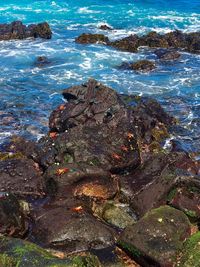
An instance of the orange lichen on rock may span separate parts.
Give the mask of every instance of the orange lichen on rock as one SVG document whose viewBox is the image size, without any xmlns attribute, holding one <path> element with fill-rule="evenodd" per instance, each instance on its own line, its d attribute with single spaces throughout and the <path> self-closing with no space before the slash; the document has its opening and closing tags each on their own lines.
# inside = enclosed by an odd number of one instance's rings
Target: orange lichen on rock
<svg viewBox="0 0 200 267">
<path fill-rule="evenodd" d="M 56 132 L 50 132 L 49 134 L 50 138 L 55 139 L 58 135 L 58 133 Z"/>
<path fill-rule="evenodd" d="M 91 182 L 83 185 L 79 186 L 75 189 L 74 194 L 76 196 L 84 196 L 103 199 L 108 199 L 109 195 L 109 193 L 106 186 L 100 184 L 96 184 Z"/>
<path fill-rule="evenodd" d="M 57 169 L 56 173 L 57 175 L 61 175 L 66 173 L 70 171 L 69 170 L 68 168 L 59 168 L 61 169 Z"/>
</svg>

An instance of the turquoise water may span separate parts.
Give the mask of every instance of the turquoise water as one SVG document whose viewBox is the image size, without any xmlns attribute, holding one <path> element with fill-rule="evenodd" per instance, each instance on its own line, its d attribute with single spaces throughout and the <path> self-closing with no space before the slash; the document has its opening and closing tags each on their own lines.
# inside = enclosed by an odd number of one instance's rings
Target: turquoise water
<svg viewBox="0 0 200 267">
<path fill-rule="evenodd" d="M 90 77 L 97 79 L 114 88 L 119 92 L 130 93 L 135 93 L 143 95 L 151 95 L 160 101 L 169 113 L 179 118 L 182 129 L 176 129 L 175 135 L 189 151 L 200 151 L 200 134 L 200 55 L 184 53 L 179 61 L 172 63 L 160 63 L 151 51 L 142 49 L 136 54 L 121 52 L 102 45 L 90 45 L 86 46 L 75 44 L 74 38 L 84 32 L 101 32 L 105 34 L 111 39 L 117 39 L 133 33 L 142 34 L 154 30 L 165 33 L 171 30 L 178 29 L 189 32 L 200 31 L 200 0 L 157 1 L 149 0 L 139 0 L 131 1 L 125 0 L 71 1 L 57 0 L 53 1 L 41 0 L 8 0 L 0 2 L 0 23 L 11 22 L 15 20 L 21 20 L 26 24 L 46 21 L 51 25 L 54 37 L 50 40 L 29 40 L 0 42 L 0 91 L 1 95 L 0 102 L 0 118 L 8 118 L 9 123 L 0 122 L 0 143 L 14 133 L 21 134 L 29 138 L 40 138 L 48 129 L 48 117 L 53 108 L 63 101 L 60 92 L 69 86 L 86 81 Z M 158 67 L 155 71 L 149 74 L 136 74 L 134 72 L 118 70 L 123 61 L 134 61 L 143 58 L 156 60 Z M 51 64 L 41 67 L 36 66 L 35 61 L 38 56 L 47 56 Z M 115 28 L 110 32 L 98 30 L 98 26 L 105 23 Z"/>
</svg>

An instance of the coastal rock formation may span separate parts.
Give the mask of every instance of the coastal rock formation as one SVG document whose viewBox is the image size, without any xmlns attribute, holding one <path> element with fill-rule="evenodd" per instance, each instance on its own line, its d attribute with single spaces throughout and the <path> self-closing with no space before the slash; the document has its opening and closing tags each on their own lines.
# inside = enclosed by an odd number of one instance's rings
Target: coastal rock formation
<svg viewBox="0 0 200 267">
<path fill-rule="evenodd" d="M 85 33 L 81 35 L 77 38 L 76 38 L 75 42 L 81 44 L 89 44 L 100 43 L 107 44 L 109 40 L 108 37 L 107 37 L 102 34 L 85 34 Z"/>
<path fill-rule="evenodd" d="M 34 38 L 38 38 L 38 37 L 46 39 L 50 39 L 52 35 L 52 33 L 49 24 L 46 22 L 41 23 L 37 24 L 30 24 L 29 26 L 23 25 L 21 21 L 15 21 L 9 24 L 0 24 L 0 41 L 3 40 L 22 39 L 33 37 Z"/>
<path fill-rule="evenodd" d="M 130 65 L 130 69 L 132 69 L 138 72 L 149 72 L 155 69 L 156 67 L 155 63 L 153 61 L 145 60 L 140 60 Z"/>
<path fill-rule="evenodd" d="M 179 59 L 181 56 L 181 55 L 178 51 L 174 50 L 166 49 L 158 49 L 154 51 L 154 52 L 159 59 L 163 61 L 170 61 Z"/>
</svg>

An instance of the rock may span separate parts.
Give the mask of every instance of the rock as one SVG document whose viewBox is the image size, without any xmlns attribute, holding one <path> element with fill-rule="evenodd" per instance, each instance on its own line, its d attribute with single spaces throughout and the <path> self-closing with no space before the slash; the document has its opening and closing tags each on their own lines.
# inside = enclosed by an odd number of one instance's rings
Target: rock
<svg viewBox="0 0 200 267">
<path fill-rule="evenodd" d="M 153 61 L 145 60 L 140 60 L 130 65 L 130 68 L 136 71 L 141 72 L 149 72 L 157 68 L 156 67 L 156 66 L 154 62 Z"/>
<path fill-rule="evenodd" d="M 194 33 L 192 33 L 188 34 L 188 45 L 187 50 L 192 53 L 200 53 L 200 33 L 198 32 Z"/>
<path fill-rule="evenodd" d="M 181 249 L 180 257 L 176 265 L 176 267 L 199 267 L 200 257 L 200 232 L 197 232 L 189 238 L 188 238 L 184 244 L 182 251 Z"/>
<path fill-rule="evenodd" d="M 117 192 L 118 188 L 117 181 L 112 178 L 109 172 L 103 170 L 94 166 L 90 166 L 85 164 L 60 164 L 59 166 L 55 164 L 47 169 L 44 177 L 45 177 L 47 192 L 51 195 L 57 195 L 64 197 L 70 194 L 77 197 L 81 198 L 104 199 L 109 199 L 113 197 Z"/>
<path fill-rule="evenodd" d="M 114 233 L 110 228 L 94 218 L 94 217 L 86 213 L 83 209 L 79 209 L 75 207 L 69 210 L 64 207 L 60 207 L 49 210 L 45 210 L 35 216 L 35 226 L 33 230 L 33 234 L 36 239 L 41 242 L 46 246 L 54 248 L 62 248 L 66 251 L 70 252 L 71 251 L 75 252 L 80 251 L 92 249 L 100 249 L 112 246 L 115 244 Z"/>
<path fill-rule="evenodd" d="M 41 67 L 45 66 L 46 65 L 50 64 L 50 62 L 47 57 L 43 56 L 38 56 L 40 57 L 37 57 L 35 64 L 36 66 Z"/>
<path fill-rule="evenodd" d="M 168 48 L 168 46 L 169 46 L 167 41 L 166 40 L 164 35 L 160 35 L 159 33 L 153 31 L 151 32 L 150 32 L 146 35 L 141 37 L 140 40 L 140 46 L 147 46 L 152 48 L 157 47 Z"/>
<path fill-rule="evenodd" d="M 123 51 L 132 52 L 137 52 L 138 47 L 140 46 L 139 42 L 140 40 L 138 36 L 136 35 L 131 35 L 131 36 L 123 38 L 123 39 L 110 42 L 109 41 L 109 45 Z"/>
<path fill-rule="evenodd" d="M 26 232 L 27 232 L 28 228 L 28 224 L 22 211 L 22 208 L 20 207 L 20 203 L 15 196 L 9 193 L 5 193 L 1 192 L 0 195 L 0 233 L 1 235 L 5 235 L 17 237 L 23 237 Z"/>
<path fill-rule="evenodd" d="M 0 266 L 9 267 L 13 267 L 17 266 L 24 267 L 43 267 L 41 266 L 50 267 L 54 266 L 59 267 L 89 267 L 87 266 L 94 267 L 101 267 L 97 257 L 91 255 L 83 256 L 77 256 L 66 258 L 59 258 L 54 256 L 50 253 L 44 249 L 32 243 L 19 239 L 0 237 Z"/>
<path fill-rule="evenodd" d="M 190 186 L 188 183 L 186 186 L 181 186 L 173 188 L 172 189 L 169 193 L 168 196 L 168 204 L 186 213 L 190 218 L 197 219 L 200 217 L 200 208 L 199 210 L 200 204 L 200 199 L 199 195 L 200 191 L 200 188 L 196 186 L 196 185 L 192 183 L 192 178 Z"/>
<path fill-rule="evenodd" d="M 149 212 L 135 224 L 127 227 L 121 235 L 118 241 L 119 245 L 125 250 L 129 252 L 135 260 L 143 266 L 158 266 L 162 267 L 169 266 L 174 266 L 176 262 L 176 257 L 184 242 L 186 238 L 190 237 L 191 226 L 187 217 L 184 213 L 168 206 L 163 206 L 159 208 L 152 210 Z"/>
<path fill-rule="evenodd" d="M 176 60 L 181 57 L 181 54 L 177 51 L 173 50 L 161 49 L 156 49 L 158 50 L 154 50 L 156 51 L 154 52 L 160 60 L 165 61 L 169 61 Z"/>
<path fill-rule="evenodd" d="M 88 44 L 101 43 L 105 44 L 109 43 L 109 41 L 108 37 L 107 37 L 102 34 L 89 34 L 83 33 L 83 34 L 76 38 L 75 41 L 76 43 L 83 44 Z"/>
<path fill-rule="evenodd" d="M 36 24 L 32 24 L 28 26 L 23 25 L 21 21 L 15 21 L 10 24 L 0 24 L 0 40 L 22 39 L 23 39 L 31 37 L 37 38 L 38 37 L 46 39 L 50 39 L 52 35 L 52 33 L 49 25 L 47 22 Z"/>
<path fill-rule="evenodd" d="M 167 197 L 170 191 L 179 184 L 184 181 L 183 170 L 178 170 L 176 167 L 176 162 L 180 161 L 184 158 L 184 153 L 175 153 L 173 154 L 159 153 L 152 156 L 142 165 L 136 169 L 133 173 L 126 176 L 121 176 L 119 182 L 120 183 L 121 197 L 122 200 L 128 202 L 140 218 L 142 216 L 151 209 L 158 207 L 167 203 Z M 186 172 L 185 175 L 189 175 Z"/>
<path fill-rule="evenodd" d="M 103 24 L 98 28 L 101 30 L 113 30 L 113 28 L 105 24 Z"/>
<path fill-rule="evenodd" d="M 135 223 L 135 221 L 134 217 L 129 214 L 128 211 L 128 207 L 121 203 L 116 203 L 112 201 L 108 201 L 110 202 L 105 202 L 105 203 L 101 205 L 97 205 L 93 207 L 94 213 L 98 216 L 104 220 L 108 223 L 117 227 L 123 229 L 126 227 Z"/>
<path fill-rule="evenodd" d="M 0 191 L 7 191 L 22 196 L 41 196 L 44 194 L 43 189 L 43 181 L 40 170 L 38 170 L 38 168 L 32 160 L 24 158 L 20 159 L 10 159 L 4 160 L 0 162 Z"/>
</svg>

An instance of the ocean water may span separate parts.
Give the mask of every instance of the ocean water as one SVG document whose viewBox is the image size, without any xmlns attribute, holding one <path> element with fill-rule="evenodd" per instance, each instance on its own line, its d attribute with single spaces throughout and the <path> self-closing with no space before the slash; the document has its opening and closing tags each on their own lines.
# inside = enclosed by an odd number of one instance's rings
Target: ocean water
<svg viewBox="0 0 200 267">
<path fill-rule="evenodd" d="M 200 0 L 194 0 L 109 0 L 57 0 L 53 1 L 47 0 L 7 0 L 0 2 L 0 23 L 11 22 L 15 20 L 22 20 L 25 24 L 47 21 L 53 30 L 53 38 L 49 40 L 32 40 L 4 41 L 0 42 L 0 143 L 13 134 L 20 134 L 28 138 L 38 139 L 48 131 L 48 118 L 51 111 L 59 104 L 63 102 L 61 94 L 62 90 L 72 85 L 81 83 L 92 77 L 114 88 L 119 92 L 153 96 L 158 100 L 168 112 L 179 119 L 181 127 L 177 127 L 173 134 L 188 151 L 200 151 L 200 55 L 183 52 L 180 60 L 172 63 L 160 63 L 151 51 L 144 49 L 135 54 L 120 51 L 101 45 L 79 45 L 74 42 L 74 38 L 85 32 L 97 33 L 103 33 L 111 39 L 117 39 L 128 35 L 132 33 L 143 34 L 153 30 L 163 33 L 178 29 L 188 32 L 200 31 Z M 145 58 L 155 60 L 158 66 L 154 72 L 147 74 L 139 74 L 129 71 L 124 71 L 117 68 L 124 62 L 134 61 Z M 39 68 L 35 63 L 38 56 L 47 56 L 51 63 Z M 105 23 L 113 27 L 113 31 L 102 31 L 97 28 Z"/>
</svg>

